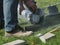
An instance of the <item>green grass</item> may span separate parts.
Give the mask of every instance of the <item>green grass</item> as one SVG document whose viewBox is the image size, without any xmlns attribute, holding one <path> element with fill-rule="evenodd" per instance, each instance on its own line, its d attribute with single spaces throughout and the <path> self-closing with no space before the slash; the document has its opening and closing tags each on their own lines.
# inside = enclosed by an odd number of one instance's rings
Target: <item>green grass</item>
<svg viewBox="0 0 60 45">
<path fill-rule="evenodd" d="M 50 30 L 54 29 L 55 27 L 60 26 L 60 22 L 59 24 L 57 23 L 56 25 L 50 26 L 52 25 L 45 27 L 47 26 L 43 27 L 40 27 L 40 28 L 35 31 L 37 32 L 34 32 L 34 34 L 28 37 L 21 37 L 19 38 L 11 36 L 13 37 L 4 37 L 4 29 L 0 30 L 0 45 L 4 44 L 5 43 L 6 43 L 19 39 L 25 40 L 27 45 L 60 45 L 60 34 L 60 29 L 58 29 L 59 31 L 54 32 L 55 35 L 56 33 L 56 36 L 46 41 L 48 42 L 46 44 L 42 43 L 40 39 L 34 36 L 37 35 L 35 34 L 42 33 L 43 34 L 49 31 Z M 40 2 L 44 1 L 42 0 L 36 0 L 37 2 L 38 9 L 39 8 L 41 8 L 48 5 L 48 4 L 52 4 L 57 1 L 55 0 L 45 0 L 45 3 L 41 4 Z M 23 28 L 26 24 L 27 23 L 23 24 L 24 25 L 21 24 Z M 60 9 L 60 5 L 58 5 L 59 11 Z M 45 11 L 47 14 L 48 12 L 47 10 L 46 12 L 47 8 Z M 21 21 L 23 22 L 22 19 Z M 57 0 L 59 1 L 60 1 L 60 0 Z M 20 20 L 20 19 L 19 18 L 19 20 Z M 56 22 L 57 22 L 57 21 L 56 20 Z M 19 23 L 19 25 L 20 25 L 20 24 Z M 28 25 L 29 25 L 29 24 L 28 23 Z"/>
<path fill-rule="evenodd" d="M 46 44 L 42 43 L 40 39 L 36 37 L 35 38 L 35 34 L 42 33 L 43 34 L 56 27 L 55 26 L 57 27 L 57 25 L 56 25 L 54 26 L 45 28 L 43 29 L 39 29 L 38 31 L 34 32 L 34 34 L 28 37 L 19 37 L 21 38 L 13 37 L 4 37 L 4 33 L 3 35 L 4 31 L 1 30 L 0 33 L 1 34 L 0 37 L 0 45 L 4 44 L 5 43 L 13 41 L 19 39 L 25 40 L 26 42 L 26 44 L 31 45 L 60 45 L 60 29 L 58 29 L 59 31 L 53 33 L 57 35 L 56 36 L 46 41 L 48 42 Z"/>
</svg>

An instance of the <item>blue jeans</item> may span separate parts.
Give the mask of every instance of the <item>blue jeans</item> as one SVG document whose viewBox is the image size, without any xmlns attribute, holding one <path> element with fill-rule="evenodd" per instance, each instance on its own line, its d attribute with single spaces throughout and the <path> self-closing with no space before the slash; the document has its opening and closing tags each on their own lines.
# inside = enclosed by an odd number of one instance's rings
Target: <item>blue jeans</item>
<svg viewBox="0 0 60 45">
<path fill-rule="evenodd" d="M 18 1 L 19 0 L 3 0 L 3 7 L 4 15 L 5 27 L 5 31 L 12 31 L 18 23 L 17 11 Z"/>
<path fill-rule="evenodd" d="M 3 0 L 0 0 L 0 24 L 4 22 L 3 10 Z"/>
</svg>

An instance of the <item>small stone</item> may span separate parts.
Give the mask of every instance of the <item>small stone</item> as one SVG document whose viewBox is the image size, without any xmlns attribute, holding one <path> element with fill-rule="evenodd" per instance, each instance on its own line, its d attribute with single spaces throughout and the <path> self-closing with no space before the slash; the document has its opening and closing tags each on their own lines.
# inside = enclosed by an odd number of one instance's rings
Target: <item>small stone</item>
<svg viewBox="0 0 60 45">
<path fill-rule="evenodd" d="M 17 40 L 15 41 L 13 41 L 2 45 L 25 45 L 25 41 L 23 40 Z"/>
</svg>

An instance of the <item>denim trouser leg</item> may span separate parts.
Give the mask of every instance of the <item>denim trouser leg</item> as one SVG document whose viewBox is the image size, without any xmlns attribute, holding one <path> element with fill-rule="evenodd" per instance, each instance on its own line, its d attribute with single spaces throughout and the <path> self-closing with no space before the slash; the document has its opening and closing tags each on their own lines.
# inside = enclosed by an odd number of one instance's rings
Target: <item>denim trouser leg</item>
<svg viewBox="0 0 60 45">
<path fill-rule="evenodd" d="M 12 31 L 14 29 L 18 22 L 17 16 L 17 12 L 18 0 L 3 0 L 3 8 L 4 14 L 5 26 L 5 31 Z"/>
<path fill-rule="evenodd" d="M 3 10 L 3 0 L 0 0 L 0 23 L 4 22 Z"/>
</svg>

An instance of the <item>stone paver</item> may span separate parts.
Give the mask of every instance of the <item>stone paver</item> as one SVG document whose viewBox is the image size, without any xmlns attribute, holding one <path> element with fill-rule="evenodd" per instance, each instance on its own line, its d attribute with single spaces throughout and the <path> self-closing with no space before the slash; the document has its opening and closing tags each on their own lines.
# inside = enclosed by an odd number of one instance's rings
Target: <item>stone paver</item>
<svg viewBox="0 0 60 45">
<path fill-rule="evenodd" d="M 46 40 L 56 35 L 52 33 L 46 33 L 46 34 L 40 37 L 39 37 L 42 42 L 45 43 L 46 43 Z"/>
<path fill-rule="evenodd" d="M 25 45 L 25 41 L 23 40 L 17 40 L 15 41 L 13 41 L 2 45 Z"/>
</svg>

